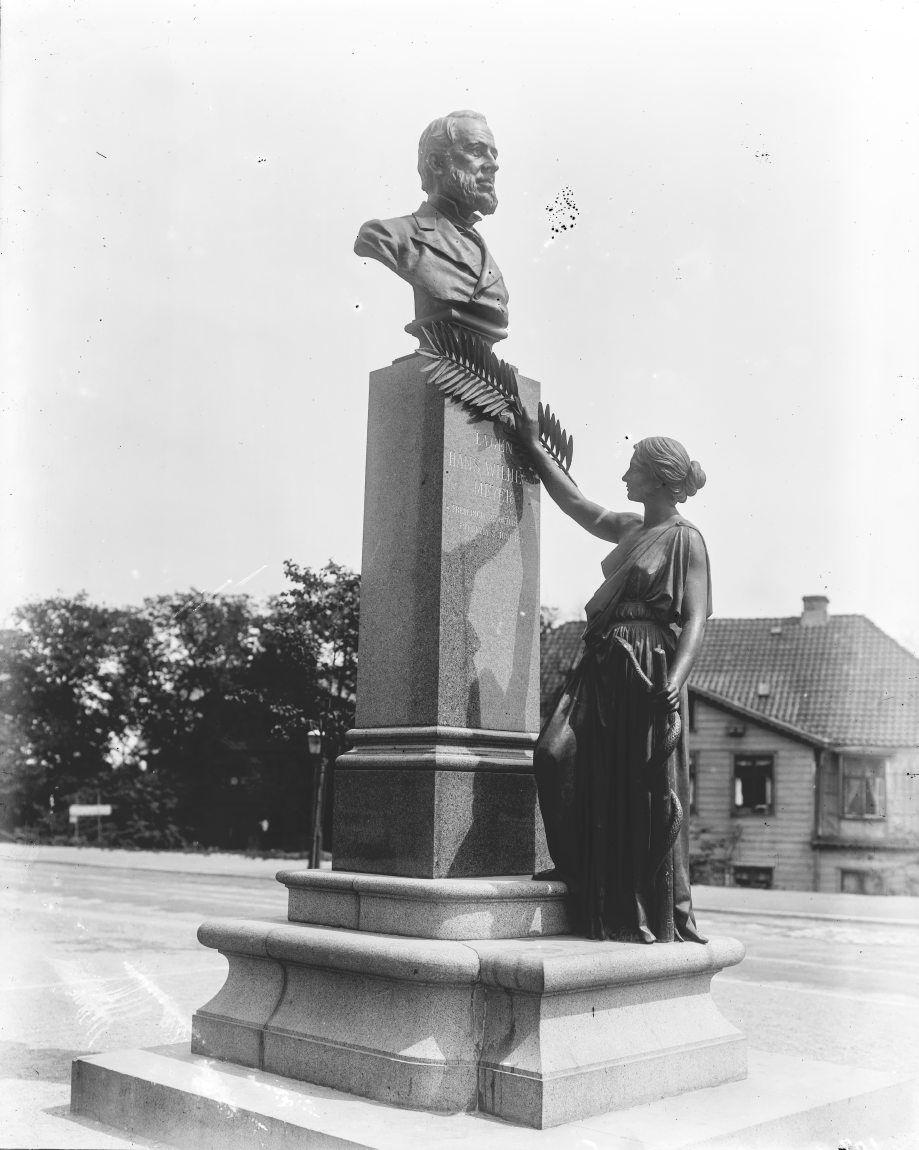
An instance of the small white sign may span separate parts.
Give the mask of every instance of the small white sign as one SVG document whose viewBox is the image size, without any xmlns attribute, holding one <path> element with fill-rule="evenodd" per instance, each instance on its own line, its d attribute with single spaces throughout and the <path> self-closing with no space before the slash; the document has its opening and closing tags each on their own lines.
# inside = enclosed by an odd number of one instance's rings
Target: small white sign
<svg viewBox="0 0 919 1150">
<path fill-rule="evenodd" d="M 112 806 L 108 804 L 85 805 L 73 804 L 69 806 L 69 822 L 75 822 L 80 817 L 109 816 L 112 814 Z"/>
</svg>

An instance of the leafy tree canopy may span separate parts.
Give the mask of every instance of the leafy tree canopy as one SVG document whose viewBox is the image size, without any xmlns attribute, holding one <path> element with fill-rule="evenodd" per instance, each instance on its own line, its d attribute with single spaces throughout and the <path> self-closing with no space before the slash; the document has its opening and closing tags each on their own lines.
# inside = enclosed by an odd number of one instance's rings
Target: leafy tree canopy
<svg viewBox="0 0 919 1150">
<path fill-rule="evenodd" d="M 140 607 L 110 608 L 92 604 L 84 594 L 29 603 L 17 612 L 15 628 L 0 635 L 0 826 L 44 838 L 68 835 L 67 808 L 71 802 L 112 802 L 115 810 L 105 829 L 109 841 L 142 846 L 172 846 L 196 842 L 220 846 L 274 845 L 297 850 L 306 840 L 314 763 L 309 758 L 305 736 L 313 722 L 321 724 L 329 756 L 344 750 L 344 733 L 353 722 L 360 576 L 332 561 L 317 572 L 288 561 L 284 568 L 290 587 L 261 606 L 246 596 L 207 595 L 194 591 L 146 599 Z"/>
</svg>

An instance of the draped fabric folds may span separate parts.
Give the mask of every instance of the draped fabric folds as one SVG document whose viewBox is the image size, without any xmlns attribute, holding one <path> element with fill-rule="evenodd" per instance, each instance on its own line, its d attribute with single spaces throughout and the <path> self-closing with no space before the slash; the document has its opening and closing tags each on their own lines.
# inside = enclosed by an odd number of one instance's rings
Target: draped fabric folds
<svg viewBox="0 0 919 1150">
<path fill-rule="evenodd" d="M 680 517 L 647 531 L 637 526 L 603 562 L 604 582 L 588 604 L 584 654 L 573 669 L 536 743 L 534 766 L 551 859 L 569 887 L 577 930 L 590 938 L 656 941 L 659 889 L 650 872 L 650 799 L 645 764 L 655 747 L 660 728 L 646 684 L 641 680 L 622 642 L 630 646 L 642 671 L 653 681 L 653 651 L 662 648 L 669 668 L 678 640 L 684 589 L 692 552 L 708 561 L 702 536 L 685 519 Z M 670 762 L 685 819 L 674 848 L 673 913 L 676 939 L 703 942 L 696 929 L 690 897 L 688 857 L 689 772 L 686 739 L 686 694 L 682 699 L 683 735 Z M 712 610 L 709 582 L 708 615 Z"/>
</svg>

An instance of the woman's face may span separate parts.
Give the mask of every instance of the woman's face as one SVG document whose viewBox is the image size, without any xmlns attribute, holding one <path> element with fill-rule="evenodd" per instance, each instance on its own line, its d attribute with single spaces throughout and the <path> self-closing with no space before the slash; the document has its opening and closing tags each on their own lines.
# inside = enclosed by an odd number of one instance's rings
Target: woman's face
<svg viewBox="0 0 919 1150">
<path fill-rule="evenodd" d="M 662 485 L 647 465 L 642 463 L 634 453 L 629 468 L 621 478 L 626 485 L 626 494 L 629 501 L 643 502 L 659 490 Z"/>
</svg>

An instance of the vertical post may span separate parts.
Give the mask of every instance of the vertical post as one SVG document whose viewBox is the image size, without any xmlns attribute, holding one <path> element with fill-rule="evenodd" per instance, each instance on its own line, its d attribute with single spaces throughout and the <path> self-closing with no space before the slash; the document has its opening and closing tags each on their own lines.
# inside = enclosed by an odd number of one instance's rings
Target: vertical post
<svg viewBox="0 0 919 1150">
<path fill-rule="evenodd" d="M 97 846 L 101 844 L 101 813 L 97 810 Z M 97 808 L 100 808 L 101 802 L 100 792 L 97 788 L 96 801 Z"/>
<path fill-rule="evenodd" d="M 664 848 L 671 816 L 670 792 L 673 785 L 672 754 L 656 769 L 651 782 L 650 808 L 651 830 L 651 856 L 653 860 L 659 859 Z M 673 907 L 673 857 L 671 848 L 658 871 L 654 883 L 654 932 L 659 942 L 673 942 L 675 937 Z M 670 713 L 660 708 L 654 719 L 654 737 L 652 743 L 655 753 L 664 743 L 668 734 Z M 666 654 L 662 648 L 656 648 L 653 653 L 654 681 L 656 690 L 664 688 L 667 682 L 667 667 Z"/>
<path fill-rule="evenodd" d="M 323 834 L 323 813 L 327 762 L 324 749 L 320 750 L 318 772 L 315 777 L 314 792 L 313 828 L 310 858 L 310 867 L 319 868 L 321 861 Z"/>
<path fill-rule="evenodd" d="M 311 867 L 318 867 L 322 833 L 320 807 L 324 760 L 323 731 L 311 718 L 307 738 L 308 751 L 312 765 L 311 794 L 312 805 L 309 839 L 309 858 Z"/>
</svg>

